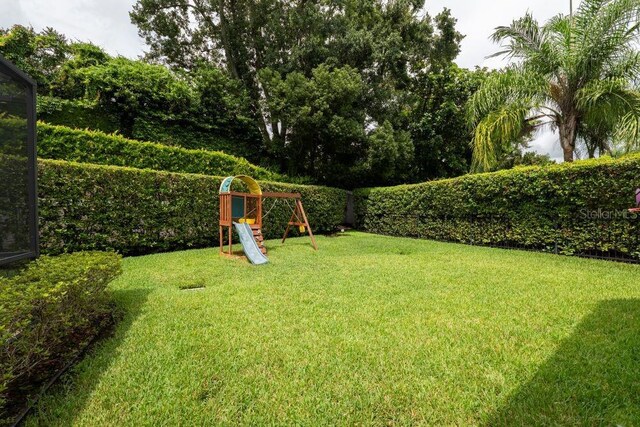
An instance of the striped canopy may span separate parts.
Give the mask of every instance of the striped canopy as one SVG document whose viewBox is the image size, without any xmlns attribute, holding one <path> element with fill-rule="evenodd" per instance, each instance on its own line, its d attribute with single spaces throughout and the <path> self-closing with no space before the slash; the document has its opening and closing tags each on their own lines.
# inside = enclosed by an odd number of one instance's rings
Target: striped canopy
<svg viewBox="0 0 640 427">
<path fill-rule="evenodd" d="M 260 195 L 262 194 L 261 188 L 257 182 L 252 178 L 248 176 L 244 175 L 240 175 L 236 176 L 229 176 L 223 180 L 220 186 L 219 193 L 227 193 L 231 191 L 231 185 L 234 180 L 238 179 L 244 182 L 248 187 L 251 194 Z"/>
</svg>

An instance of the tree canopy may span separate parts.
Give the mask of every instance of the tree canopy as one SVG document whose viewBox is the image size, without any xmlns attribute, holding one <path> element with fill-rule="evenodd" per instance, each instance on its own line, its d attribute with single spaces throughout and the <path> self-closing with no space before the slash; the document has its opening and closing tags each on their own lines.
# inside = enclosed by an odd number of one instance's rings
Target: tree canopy
<svg viewBox="0 0 640 427">
<path fill-rule="evenodd" d="M 226 151 L 292 176 L 307 177 L 317 183 L 345 187 L 398 184 L 466 174 L 473 165 L 479 170 L 548 163 L 549 159 L 525 153 L 529 137 L 537 127 L 561 122 L 551 120 L 554 102 L 565 95 L 542 91 L 548 81 L 561 81 L 571 63 L 566 57 L 552 67 L 547 58 L 527 58 L 533 48 L 525 46 L 527 34 L 538 24 L 529 16 L 496 31 L 496 39 L 507 43 L 507 53 L 519 61 L 504 72 L 460 69 L 455 63 L 463 36 L 456 29 L 456 21 L 447 8 L 433 17 L 426 13 L 422 0 L 322 0 L 287 2 L 276 0 L 137 0 L 130 16 L 150 47 L 144 59 L 115 58 L 91 43 L 71 41 L 51 28 L 38 32 L 20 25 L 0 31 L 0 52 L 38 79 L 43 100 L 39 103 L 46 119 L 61 117 L 62 124 L 73 125 L 74 114 L 93 114 L 78 120 L 79 126 L 119 132 L 128 137 L 187 147 Z M 577 104 L 576 138 L 591 156 L 619 146 L 620 128 L 632 129 L 633 123 L 604 119 L 596 109 L 615 101 L 608 96 Z M 561 42 L 551 26 L 546 30 L 549 35 L 539 36 L 542 55 L 553 47 L 562 55 Z M 600 2 L 605 6 L 623 1 Z"/>
<path fill-rule="evenodd" d="M 186 72 L 208 67 L 221 67 L 233 79 L 240 82 L 248 96 L 256 126 L 259 130 L 269 159 L 284 172 L 311 176 L 319 181 L 336 185 L 347 185 L 355 180 L 368 183 L 387 183 L 401 180 L 413 166 L 412 160 L 418 153 L 410 131 L 411 117 L 425 109 L 417 95 L 430 80 L 427 75 L 449 69 L 458 53 L 462 36 L 455 30 L 455 20 L 447 9 L 433 18 L 425 13 L 422 1 L 396 0 L 392 1 L 366 0 L 285 2 L 274 0 L 247 1 L 243 0 L 137 0 L 131 16 L 150 48 L 147 58 Z M 371 165 L 397 161 L 401 163 L 381 168 Z M 387 141 L 392 147 L 382 147 L 381 140 Z"/>
<path fill-rule="evenodd" d="M 255 127 L 247 96 L 242 86 L 217 68 L 200 69 L 189 74 L 169 69 L 165 66 L 121 57 L 112 57 L 101 48 L 90 43 L 71 41 L 51 28 L 38 32 L 30 28 L 17 25 L 9 29 L 0 29 L 0 53 L 37 79 L 41 117 L 48 119 L 53 117 L 48 112 L 50 106 L 69 111 L 62 113 L 66 121 L 58 124 L 93 128 L 110 132 L 115 129 L 125 136 L 194 148 L 223 149 L 233 154 L 248 156 L 255 154 L 252 160 L 259 160 L 261 148 L 260 134 Z M 73 114 L 82 114 L 84 110 L 96 118 L 78 117 L 76 122 Z M 73 105 L 59 100 L 78 102 Z"/>
<path fill-rule="evenodd" d="M 38 84 L 39 92 L 44 93 L 49 92 L 52 84 L 64 62 L 68 59 L 70 52 L 70 45 L 65 36 L 50 28 L 46 28 L 38 34 L 32 28 L 16 25 L 9 29 L 0 29 L 0 52 L 10 61 L 33 78 Z"/>
<path fill-rule="evenodd" d="M 565 161 L 573 161 L 577 142 L 584 143 L 592 156 L 596 150 L 606 151 L 610 142 L 622 141 L 629 146 L 637 144 L 640 133 L 640 93 L 636 85 L 640 74 L 640 55 L 636 47 L 640 34 L 640 0 L 583 0 L 574 16 L 557 15 L 542 26 L 529 14 L 507 26 L 497 28 L 493 36 L 494 41 L 502 44 L 502 50 L 496 53 L 516 61 L 503 72 L 492 74 L 472 97 L 469 106 L 469 120 L 475 128 L 473 165 L 475 170 L 489 170 L 496 165 L 501 155 L 512 150 L 514 141 L 535 129 L 547 126 L 557 130 Z"/>
</svg>

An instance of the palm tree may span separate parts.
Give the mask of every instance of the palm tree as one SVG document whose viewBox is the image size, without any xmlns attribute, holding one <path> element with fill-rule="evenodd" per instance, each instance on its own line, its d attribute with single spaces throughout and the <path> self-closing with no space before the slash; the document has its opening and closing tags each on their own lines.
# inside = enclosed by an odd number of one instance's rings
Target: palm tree
<svg viewBox="0 0 640 427">
<path fill-rule="evenodd" d="M 511 151 L 511 144 L 532 128 L 549 127 L 558 131 L 565 162 L 573 161 L 576 143 L 579 139 L 592 145 L 594 136 L 606 135 L 613 140 L 633 145 L 640 140 L 640 94 L 636 85 L 640 72 L 640 55 L 637 49 L 640 33 L 640 0 L 583 0 L 574 16 L 558 15 L 542 26 L 529 14 L 515 21 L 509 26 L 496 28 L 492 38 L 494 42 L 502 44 L 502 50 L 493 56 L 504 56 L 515 61 L 503 71 L 492 74 L 469 101 L 468 118 L 475 130 L 473 142 L 474 154 L 473 171 L 490 170 L 496 163 L 501 154 Z M 607 141 L 598 141 L 605 148 Z"/>
</svg>

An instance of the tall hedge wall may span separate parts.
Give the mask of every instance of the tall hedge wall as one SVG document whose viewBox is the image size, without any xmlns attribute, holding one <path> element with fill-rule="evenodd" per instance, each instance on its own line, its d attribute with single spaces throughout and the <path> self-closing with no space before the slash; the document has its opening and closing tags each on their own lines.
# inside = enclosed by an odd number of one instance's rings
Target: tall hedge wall
<svg viewBox="0 0 640 427">
<path fill-rule="evenodd" d="M 41 251 L 48 254 L 86 250 L 114 250 L 126 255 L 140 254 L 218 245 L 218 188 L 223 178 L 203 175 L 171 173 L 112 166 L 104 166 L 52 160 L 39 160 L 39 202 Z M 343 221 L 347 194 L 342 190 L 316 186 L 261 182 L 262 190 L 298 192 L 302 194 L 305 208 L 315 232 L 329 231 Z M 268 199 L 264 205 L 265 212 L 271 211 L 265 219 L 264 232 L 267 238 L 281 237 L 291 212 L 282 200 L 271 210 L 273 201 Z"/>
<path fill-rule="evenodd" d="M 232 129 L 221 129 L 214 126 L 206 128 L 187 119 L 183 120 L 178 119 L 170 120 L 149 114 L 137 118 L 133 126 L 131 138 L 143 141 L 153 141 L 165 145 L 190 149 L 201 149 L 213 151 L 221 151 L 234 156 L 250 159 L 259 159 L 262 153 L 251 149 L 251 140 L 239 139 Z"/>
<path fill-rule="evenodd" d="M 40 158 L 64 160 L 97 164 L 123 166 L 138 168 L 188 173 L 197 173 L 211 175 L 232 175 L 247 174 L 259 179 L 285 181 L 285 177 L 250 163 L 246 159 L 233 156 L 220 152 L 201 150 L 191 150 L 154 143 L 131 140 L 118 135 L 110 135 L 103 132 L 73 129 L 67 127 L 38 123 L 38 154 Z"/>
<path fill-rule="evenodd" d="M 118 118 L 108 112 L 96 102 L 92 102 L 80 99 L 72 100 L 58 98 L 48 96 L 38 95 L 37 102 L 37 117 L 42 120 L 48 123 L 82 129 L 90 129 L 110 133 L 117 132 L 120 126 Z"/>
<path fill-rule="evenodd" d="M 231 129 L 214 127 L 204 127 L 188 119 L 156 117 L 157 114 L 142 112 L 134 121 L 133 128 L 129 137 L 135 140 L 146 141 L 152 141 L 165 145 L 193 149 L 200 149 L 221 151 L 236 156 L 248 158 L 258 158 L 260 153 L 253 152 L 250 148 L 252 140 L 250 134 L 243 138 L 238 138 L 238 129 Z M 40 120 L 50 124 L 104 132 L 108 134 L 120 131 L 122 127 L 119 117 L 106 109 L 97 102 L 80 99 L 68 99 L 39 95 L 37 102 L 37 113 Z"/>
<path fill-rule="evenodd" d="M 616 160 L 600 159 L 546 167 L 532 167 L 486 174 L 470 175 L 458 178 L 396 187 L 357 190 L 355 196 L 356 221 L 359 228 L 376 233 L 479 244 L 520 247 L 570 254 L 612 255 L 640 259 L 640 220 L 626 210 L 634 204 L 634 189 L 640 186 L 640 154 Z"/>
</svg>

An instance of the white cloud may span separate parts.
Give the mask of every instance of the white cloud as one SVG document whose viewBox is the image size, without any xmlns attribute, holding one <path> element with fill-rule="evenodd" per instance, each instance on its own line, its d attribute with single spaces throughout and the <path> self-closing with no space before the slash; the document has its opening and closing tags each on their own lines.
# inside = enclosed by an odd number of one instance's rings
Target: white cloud
<svg viewBox="0 0 640 427">
<path fill-rule="evenodd" d="M 551 158 L 557 162 L 563 162 L 563 152 L 560 146 L 558 136 L 556 132 L 548 131 L 543 131 L 537 136 L 531 144 L 531 151 L 542 154 L 548 154 Z"/>
<path fill-rule="evenodd" d="M 128 14 L 134 4 L 135 0 L 55 0 L 0 0 L 0 8 L 3 12 L 0 16 L 0 27 L 9 27 L 15 24 L 30 25 L 39 30 L 48 27 L 52 27 L 74 40 L 90 41 L 105 48 L 110 54 L 136 57 L 142 54 L 144 49 L 144 42 L 137 34 L 137 29 L 130 21 Z"/>
<path fill-rule="evenodd" d="M 499 46 L 492 43 L 490 37 L 496 27 L 510 24 L 513 20 L 523 16 L 529 11 L 539 22 L 543 22 L 560 13 L 569 13 L 569 1 L 529 0 L 525 2 L 509 0 L 482 1 L 448 0 L 427 0 L 426 8 L 430 15 L 434 16 L 444 8 L 448 8 L 452 11 L 452 15 L 458 20 L 457 29 L 466 36 L 462 43 L 462 50 L 457 62 L 460 66 L 470 68 L 477 66 L 495 68 L 505 65 L 504 61 L 497 59 L 487 59 L 486 57 L 498 51 Z"/>
</svg>

